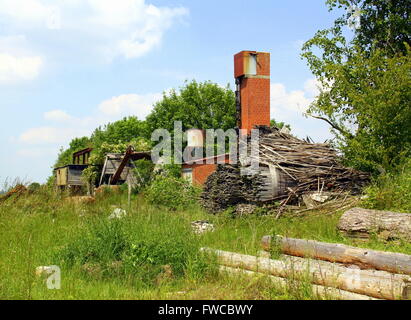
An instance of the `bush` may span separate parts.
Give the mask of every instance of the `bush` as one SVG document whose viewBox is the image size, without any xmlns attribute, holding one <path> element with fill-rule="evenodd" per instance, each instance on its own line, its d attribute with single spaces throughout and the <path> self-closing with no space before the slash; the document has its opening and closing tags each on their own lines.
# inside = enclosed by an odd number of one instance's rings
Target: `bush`
<svg viewBox="0 0 411 320">
<path fill-rule="evenodd" d="M 136 187 L 134 188 L 133 193 L 139 193 L 150 184 L 153 178 L 153 175 L 154 165 L 152 161 L 144 159 L 139 160 L 134 162 L 136 168 L 134 169 L 134 173 L 137 179 L 138 183 Z"/>
<path fill-rule="evenodd" d="M 370 209 L 389 210 L 407 212 L 411 212 L 411 159 L 409 162 L 396 172 L 392 173 L 388 173 L 381 176 L 369 187 L 366 190 L 367 197 L 363 204 Z"/>
<path fill-rule="evenodd" d="M 173 210 L 182 209 L 196 205 L 199 198 L 200 192 L 199 188 L 194 187 L 188 182 L 182 178 L 166 177 L 158 176 L 146 191 L 145 195 L 148 202 L 153 205 L 167 207 Z"/>
</svg>

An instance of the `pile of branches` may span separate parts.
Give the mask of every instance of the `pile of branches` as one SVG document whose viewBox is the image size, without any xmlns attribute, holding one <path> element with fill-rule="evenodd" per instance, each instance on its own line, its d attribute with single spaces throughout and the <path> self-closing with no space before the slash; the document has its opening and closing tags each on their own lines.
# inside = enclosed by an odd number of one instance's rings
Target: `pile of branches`
<svg viewBox="0 0 411 320">
<path fill-rule="evenodd" d="M 7 192 L 7 193 L 1 196 L 0 197 L 0 203 L 1 203 L 12 197 L 17 198 L 21 196 L 27 192 L 28 190 L 24 185 L 20 184 L 18 184 Z"/>
<path fill-rule="evenodd" d="M 291 198 L 312 191 L 317 191 L 348 192 L 355 194 L 360 193 L 362 189 L 370 180 L 370 175 L 366 173 L 350 168 L 345 167 L 342 163 L 334 148 L 328 143 L 314 143 L 299 139 L 276 128 L 260 127 L 259 156 L 260 165 L 273 166 L 285 174 L 291 181 L 295 183 L 295 187 L 289 189 L 286 194 L 280 196 L 280 198 Z"/>
<path fill-rule="evenodd" d="M 261 126 L 259 141 L 259 160 L 260 166 L 274 168 L 282 173 L 286 180 L 285 187 L 277 194 L 267 201 L 274 203 L 280 202 L 280 209 L 289 204 L 298 202 L 302 195 L 313 191 L 358 194 L 370 180 L 370 174 L 343 166 L 334 148 L 328 143 L 315 143 L 299 139 L 278 129 Z M 252 176 L 241 176 L 240 169 L 249 166 L 253 157 L 251 156 L 245 161 L 237 166 L 229 165 L 219 165 L 216 172 L 211 175 L 206 182 L 202 196 L 202 204 L 208 212 L 216 213 L 241 203 L 250 203 L 257 204 L 261 202 L 261 192 L 264 188 L 264 179 L 260 172 Z M 249 140 L 248 146 L 252 145 Z M 247 153 L 251 155 L 251 150 Z"/>
</svg>

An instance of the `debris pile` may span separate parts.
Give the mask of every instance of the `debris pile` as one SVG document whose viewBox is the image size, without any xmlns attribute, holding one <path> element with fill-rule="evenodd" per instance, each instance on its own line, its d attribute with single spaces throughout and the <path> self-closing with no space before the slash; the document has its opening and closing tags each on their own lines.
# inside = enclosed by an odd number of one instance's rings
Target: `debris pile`
<svg viewBox="0 0 411 320">
<path fill-rule="evenodd" d="M 280 202 L 280 207 L 284 207 L 285 205 L 298 202 L 304 194 L 316 192 L 321 196 L 327 192 L 356 194 L 360 193 L 362 188 L 369 182 L 370 178 L 369 174 L 350 168 L 345 167 L 341 162 L 336 150 L 328 143 L 314 143 L 297 138 L 276 128 L 260 126 L 259 149 L 259 159 L 250 157 L 237 166 L 231 165 L 220 165 L 214 173 L 207 179 L 202 197 L 203 206 L 210 212 L 215 213 L 222 211 L 229 207 L 242 203 L 248 203 L 255 204 Z M 248 168 L 252 160 L 259 160 L 260 170 L 247 176 L 241 175 L 241 169 Z M 250 148 L 247 154 L 252 154 Z"/>
<path fill-rule="evenodd" d="M 1 203 L 12 197 L 13 197 L 16 199 L 18 198 L 27 192 L 27 188 L 23 185 L 21 184 L 17 184 L 16 186 L 11 189 L 4 195 L 0 196 L 0 203 Z"/>
<path fill-rule="evenodd" d="M 191 223 L 192 228 L 194 233 L 197 234 L 202 234 L 208 232 L 213 232 L 215 228 L 213 227 L 215 226 L 208 221 L 200 220 L 199 221 L 195 221 Z"/>
</svg>

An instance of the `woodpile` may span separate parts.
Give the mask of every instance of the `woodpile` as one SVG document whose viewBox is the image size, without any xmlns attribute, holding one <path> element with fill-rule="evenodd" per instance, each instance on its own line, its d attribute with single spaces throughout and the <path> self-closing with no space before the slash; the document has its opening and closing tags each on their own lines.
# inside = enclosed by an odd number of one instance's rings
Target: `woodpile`
<svg viewBox="0 0 411 320">
<path fill-rule="evenodd" d="M 295 281 L 290 281 L 284 278 L 274 276 L 265 274 L 264 273 L 251 271 L 239 268 L 225 267 L 227 266 L 220 266 L 219 269 L 220 274 L 232 276 L 238 279 L 238 277 L 245 276 L 253 278 L 267 279 L 277 288 L 284 290 L 291 290 L 289 289 L 299 290 L 306 287 L 303 282 L 294 280 Z M 311 289 L 313 297 L 320 299 L 345 300 L 381 300 L 376 298 L 375 298 L 339 289 L 331 287 L 328 287 L 312 284 Z"/>
<path fill-rule="evenodd" d="M 354 247 L 341 244 L 327 243 L 310 240 L 305 240 L 289 238 L 278 236 L 264 236 L 262 239 L 262 246 L 265 251 L 277 250 L 284 254 L 306 258 L 309 258 L 339 263 L 346 265 L 356 265 L 362 269 L 374 269 L 394 273 L 411 275 L 411 256 L 405 254 L 379 251 Z"/>
<path fill-rule="evenodd" d="M 253 178 L 246 176 L 242 176 L 240 170 L 241 170 L 240 166 L 227 164 L 225 165 L 218 165 L 216 171 L 210 175 L 205 184 L 201 198 L 202 205 L 208 212 L 215 213 L 221 212 L 231 206 L 243 203 L 254 202 L 258 195 L 259 185 L 262 183 L 258 176 Z"/>
<path fill-rule="evenodd" d="M 356 238 L 368 238 L 372 235 L 376 235 L 385 240 L 398 239 L 402 239 L 407 241 L 411 241 L 411 214 L 385 211 L 371 210 L 360 208 L 354 208 L 344 213 L 339 222 L 338 229 L 345 235 Z"/>
<path fill-rule="evenodd" d="M 348 267 L 341 264 L 292 256 L 283 256 L 279 259 L 272 259 L 204 248 L 202 250 L 216 256 L 218 264 L 221 266 L 220 271 L 232 273 L 240 273 L 251 275 L 267 275 L 277 282 L 284 284 L 296 281 L 302 283 L 311 283 L 313 286 L 313 290 L 333 293 L 333 299 L 384 299 L 391 300 L 411 298 L 411 276 L 402 274 L 395 274 L 384 271 L 374 270 L 362 270 L 355 266 Z"/>
<path fill-rule="evenodd" d="M 246 159 L 242 159 L 238 165 L 219 165 L 216 171 L 210 176 L 205 184 L 202 197 L 204 207 L 211 212 L 215 213 L 240 203 L 250 203 L 255 204 L 280 202 L 282 207 L 288 204 L 297 202 L 304 194 L 315 192 L 321 193 L 325 192 L 357 194 L 368 183 L 370 178 L 369 174 L 345 167 L 336 152 L 329 143 L 313 143 L 299 139 L 276 128 L 260 127 L 259 146 L 259 158 L 250 156 Z M 249 170 L 250 175 L 243 176 L 244 170 L 250 169 L 250 164 L 253 159 L 259 161 L 260 165 L 258 172 Z M 251 144 L 248 140 L 248 154 L 251 155 Z"/>
</svg>

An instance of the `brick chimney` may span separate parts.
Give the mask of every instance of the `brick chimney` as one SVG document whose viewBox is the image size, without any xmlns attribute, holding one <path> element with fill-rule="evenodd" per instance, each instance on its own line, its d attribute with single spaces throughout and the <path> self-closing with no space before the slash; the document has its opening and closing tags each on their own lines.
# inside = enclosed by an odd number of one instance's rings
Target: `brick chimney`
<svg viewBox="0 0 411 320">
<path fill-rule="evenodd" d="M 270 53 L 251 51 L 242 51 L 234 56 L 234 70 L 237 88 L 237 115 L 238 125 L 240 129 L 246 129 L 249 134 L 256 124 L 270 126 Z"/>
</svg>

